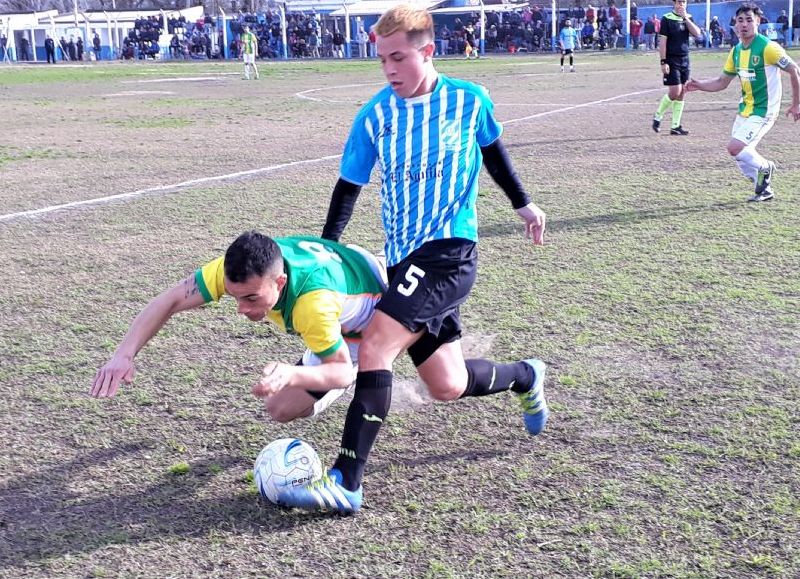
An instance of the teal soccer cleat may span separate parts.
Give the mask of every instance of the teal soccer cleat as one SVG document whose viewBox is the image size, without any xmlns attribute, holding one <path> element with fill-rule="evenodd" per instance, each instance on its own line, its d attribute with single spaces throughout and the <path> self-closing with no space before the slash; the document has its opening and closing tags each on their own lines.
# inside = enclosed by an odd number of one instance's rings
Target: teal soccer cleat
<svg viewBox="0 0 800 579">
<path fill-rule="evenodd" d="M 292 507 L 310 511 L 336 511 L 342 514 L 351 514 L 356 512 L 360 509 L 363 498 L 363 491 L 361 486 L 355 491 L 351 491 L 342 486 L 342 473 L 337 469 L 330 469 L 327 474 L 323 475 L 320 479 L 299 487 L 286 489 L 278 493 L 277 502 L 280 506 Z"/>
<path fill-rule="evenodd" d="M 530 390 L 524 393 L 518 394 L 521 407 L 523 411 L 523 418 L 526 428 L 531 435 L 538 435 L 543 431 L 546 425 L 550 412 L 544 396 L 544 381 L 546 370 L 546 366 L 543 361 L 536 359 L 530 359 L 523 362 L 527 364 L 532 368 L 534 375 L 534 380 Z"/>
</svg>

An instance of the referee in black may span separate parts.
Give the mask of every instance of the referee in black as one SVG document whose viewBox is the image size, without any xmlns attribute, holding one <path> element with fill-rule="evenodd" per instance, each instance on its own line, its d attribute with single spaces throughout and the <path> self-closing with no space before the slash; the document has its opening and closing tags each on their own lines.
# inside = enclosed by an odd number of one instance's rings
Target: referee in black
<svg viewBox="0 0 800 579">
<path fill-rule="evenodd" d="M 655 132 L 660 132 L 660 127 L 663 116 L 667 110 L 671 108 L 672 114 L 671 135 L 689 135 L 688 131 L 684 130 L 681 125 L 681 118 L 684 106 L 685 86 L 690 77 L 689 58 L 689 35 L 699 38 L 703 35 L 699 27 L 692 21 L 691 16 L 686 10 L 687 0 L 673 0 L 673 10 L 663 16 L 660 22 L 659 39 L 659 51 L 663 84 L 668 87 L 668 93 L 663 96 L 654 116 L 652 127 Z"/>
</svg>

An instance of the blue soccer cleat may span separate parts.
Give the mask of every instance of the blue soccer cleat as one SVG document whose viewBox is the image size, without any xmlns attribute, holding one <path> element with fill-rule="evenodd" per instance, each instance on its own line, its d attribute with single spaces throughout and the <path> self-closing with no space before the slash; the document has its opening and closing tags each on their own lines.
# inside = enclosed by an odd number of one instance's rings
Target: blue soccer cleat
<svg viewBox="0 0 800 579">
<path fill-rule="evenodd" d="M 524 393 L 518 394 L 521 407 L 523 411 L 523 418 L 526 428 L 531 435 L 538 435 L 544 430 L 550 413 L 544 395 L 544 381 L 546 370 L 546 366 L 543 361 L 536 359 L 528 359 L 523 362 L 527 364 L 532 368 L 534 375 L 534 380 L 530 390 Z"/>
<path fill-rule="evenodd" d="M 342 486 L 342 473 L 337 469 L 331 469 L 319 479 L 305 485 L 293 488 L 288 488 L 278 493 L 277 503 L 282 506 L 298 508 L 309 511 L 322 511 L 327 510 L 336 511 L 342 514 L 351 514 L 356 512 L 360 509 L 363 498 L 363 491 L 361 486 L 355 491 L 351 491 Z"/>
</svg>

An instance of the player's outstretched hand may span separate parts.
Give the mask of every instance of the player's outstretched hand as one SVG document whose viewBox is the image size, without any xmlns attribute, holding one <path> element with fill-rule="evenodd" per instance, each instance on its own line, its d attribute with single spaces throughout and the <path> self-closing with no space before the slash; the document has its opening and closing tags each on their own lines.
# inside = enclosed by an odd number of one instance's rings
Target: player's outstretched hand
<svg viewBox="0 0 800 579">
<path fill-rule="evenodd" d="M 698 81 L 692 78 L 690 78 L 690 80 L 686 83 L 685 87 L 688 92 L 699 90 Z"/>
<path fill-rule="evenodd" d="M 532 239 L 535 245 L 544 245 L 544 237 L 546 222 L 546 214 L 532 202 L 525 206 L 516 210 L 519 216 L 525 221 L 526 226 L 526 238 Z"/>
<path fill-rule="evenodd" d="M 261 378 L 251 389 L 252 393 L 257 397 L 261 398 L 270 396 L 275 394 L 288 385 L 292 375 L 293 367 L 283 363 L 277 362 L 270 362 L 264 367 Z"/>
<path fill-rule="evenodd" d="M 786 116 L 796 121 L 800 120 L 800 105 L 793 105 L 789 107 L 786 113 Z"/>
<path fill-rule="evenodd" d="M 90 395 L 96 398 L 113 397 L 116 393 L 121 382 L 128 384 L 132 382 L 135 374 L 135 367 L 133 361 L 128 358 L 115 355 L 112 359 L 97 371 L 90 390 Z"/>
</svg>

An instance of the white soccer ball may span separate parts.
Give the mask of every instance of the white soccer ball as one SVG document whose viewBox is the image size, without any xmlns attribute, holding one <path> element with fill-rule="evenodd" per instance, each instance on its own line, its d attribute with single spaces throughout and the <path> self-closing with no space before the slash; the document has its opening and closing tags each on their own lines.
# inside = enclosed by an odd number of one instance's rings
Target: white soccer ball
<svg viewBox="0 0 800 579">
<path fill-rule="evenodd" d="M 322 476 L 322 467 L 320 459 L 312 446 L 302 440 L 293 438 L 285 438 L 273 441 L 261 451 L 255 462 L 254 469 L 254 479 L 261 496 L 276 504 L 279 491 L 287 487 L 299 486 L 318 479 Z"/>
</svg>

